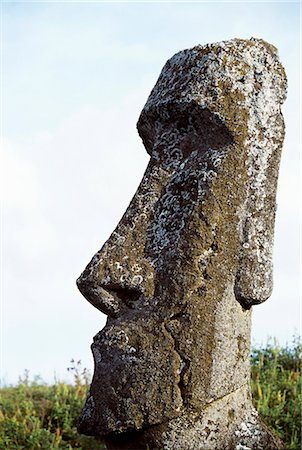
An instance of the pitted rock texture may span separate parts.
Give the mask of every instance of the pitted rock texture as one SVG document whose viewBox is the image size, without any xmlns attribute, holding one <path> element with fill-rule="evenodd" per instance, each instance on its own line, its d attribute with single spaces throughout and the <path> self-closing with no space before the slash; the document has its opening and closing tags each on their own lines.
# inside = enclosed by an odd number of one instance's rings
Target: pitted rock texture
<svg viewBox="0 0 302 450">
<path fill-rule="evenodd" d="M 78 424 L 79 431 L 86 434 L 105 436 L 109 448 L 190 449 L 273 449 L 283 447 L 257 416 L 251 404 L 249 392 L 249 365 L 251 306 L 265 301 L 272 292 L 272 254 L 278 170 L 284 134 L 281 106 L 286 97 L 286 78 L 275 48 L 261 39 L 239 39 L 203 46 L 179 52 L 166 63 L 138 121 L 138 131 L 150 156 L 150 161 L 138 190 L 117 227 L 100 251 L 95 255 L 78 280 L 79 288 L 88 301 L 109 316 L 105 328 L 95 336 L 92 347 L 95 363 L 95 370 L 89 395 Z"/>
</svg>

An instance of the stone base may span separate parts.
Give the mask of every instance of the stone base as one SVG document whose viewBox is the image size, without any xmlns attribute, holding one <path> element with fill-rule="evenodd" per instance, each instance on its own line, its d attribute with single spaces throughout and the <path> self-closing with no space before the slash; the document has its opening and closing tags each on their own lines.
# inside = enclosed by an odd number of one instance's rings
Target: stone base
<svg viewBox="0 0 302 450">
<path fill-rule="evenodd" d="M 244 387 L 211 403 L 203 410 L 201 414 L 193 411 L 187 412 L 183 415 L 166 423 L 154 426 L 144 430 L 106 437 L 105 442 L 109 450 L 236 450 L 285 450 L 284 445 L 280 440 L 264 423 L 252 405 L 247 387 Z"/>
</svg>

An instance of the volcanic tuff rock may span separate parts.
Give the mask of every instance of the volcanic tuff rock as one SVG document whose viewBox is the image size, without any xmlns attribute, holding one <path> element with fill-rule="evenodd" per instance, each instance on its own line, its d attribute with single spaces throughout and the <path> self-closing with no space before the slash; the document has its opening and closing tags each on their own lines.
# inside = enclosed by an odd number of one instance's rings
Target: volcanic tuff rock
<svg viewBox="0 0 302 450">
<path fill-rule="evenodd" d="M 140 185 L 121 221 L 100 251 L 95 255 L 78 280 L 79 288 L 88 301 L 109 316 L 105 328 L 95 336 L 92 347 L 95 363 L 95 371 L 89 395 L 78 424 L 79 432 L 105 437 L 108 448 L 115 449 L 282 449 L 282 443 L 267 429 L 252 406 L 249 385 L 250 369 L 249 365 L 251 306 L 265 301 L 272 292 L 272 254 L 278 170 L 284 134 L 284 124 L 280 108 L 286 96 L 286 78 L 275 48 L 261 39 L 238 39 L 194 48 L 177 53 L 166 63 L 138 120 L 138 130 L 151 160 Z"/>
</svg>

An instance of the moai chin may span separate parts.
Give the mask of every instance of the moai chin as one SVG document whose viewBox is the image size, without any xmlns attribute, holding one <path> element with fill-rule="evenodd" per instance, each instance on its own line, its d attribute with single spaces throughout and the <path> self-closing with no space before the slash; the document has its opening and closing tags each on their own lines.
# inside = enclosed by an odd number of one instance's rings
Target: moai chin
<svg viewBox="0 0 302 450">
<path fill-rule="evenodd" d="M 121 221 L 101 250 L 95 255 L 78 280 L 79 289 L 89 302 L 108 316 L 106 326 L 94 338 L 92 348 L 96 368 L 89 394 L 77 427 L 82 434 L 104 436 L 108 449 L 164 449 L 168 450 L 225 449 L 282 449 L 283 445 L 261 420 L 251 404 L 249 359 L 250 348 L 251 306 L 265 301 L 272 292 L 272 253 L 278 171 L 284 133 L 284 123 L 280 108 L 286 97 L 286 77 L 275 48 L 261 39 L 236 39 L 181 51 L 168 60 L 139 118 L 138 131 L 150 156 L 150 161 L 140 185 Z"/>
</svg>

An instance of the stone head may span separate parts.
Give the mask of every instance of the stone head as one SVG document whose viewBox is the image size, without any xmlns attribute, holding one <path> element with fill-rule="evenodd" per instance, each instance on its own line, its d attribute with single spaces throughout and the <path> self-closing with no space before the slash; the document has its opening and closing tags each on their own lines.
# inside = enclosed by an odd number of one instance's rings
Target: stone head
<svg viewBox="0 0 302 450">
<path fill-rule="evenodd" d="M 79 429 L 87 434 L 103 435 L 145 428 L 181 415 L 188 409 L 202 410 L 211 401 L 233 391 L 249 380 L 249 346 L 251 306 L 267 299 L 272 291 L 272 254 L 277 176 L 284 131 L 280 108 L 285 98 L 286 78 L 274 47 L 259 39 L 235 40 L 197 47 L 177 53 L 165 65 L 138 120 L 138 131 L 150 156 L 150 160 L 142 181 L 126 212 L 108 240 L 88 265 L 78 280 L 79 289 L 90 303 L 108 316 L 106 327 L 95 336 L 92 347 L 95 363 L 95 371 L 89 395 L 79 423 Z"/>
</svg>

